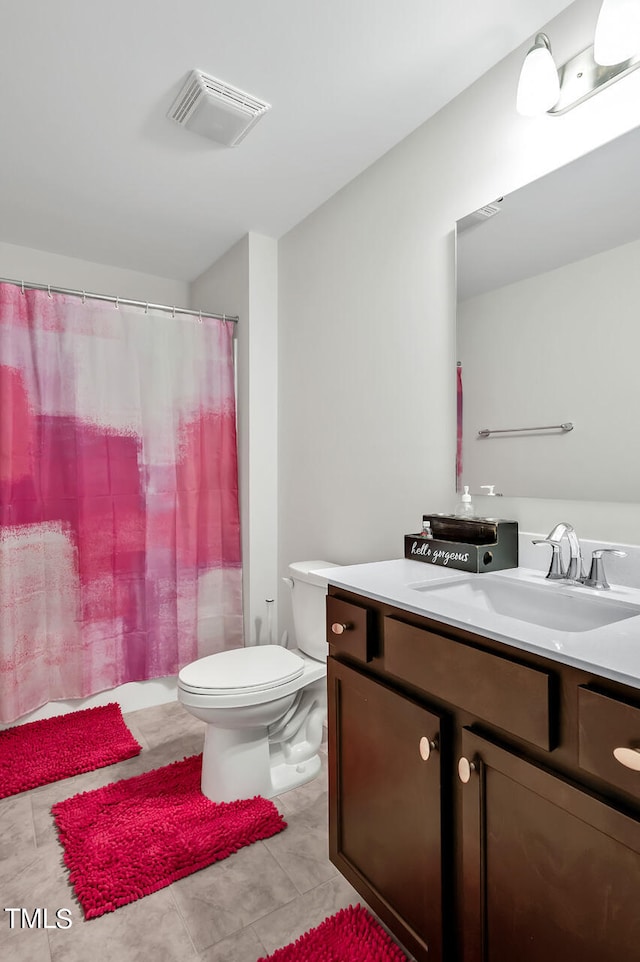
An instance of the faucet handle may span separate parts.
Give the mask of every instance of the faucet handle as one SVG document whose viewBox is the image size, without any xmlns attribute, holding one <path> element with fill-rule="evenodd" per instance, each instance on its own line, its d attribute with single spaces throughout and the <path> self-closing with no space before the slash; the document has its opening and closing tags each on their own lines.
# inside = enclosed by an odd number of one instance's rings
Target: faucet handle
<svg viewBox="0 0 640 962">
<path fill-rule="evenodd" d="M 620 557 L 626 557 L 627 553 L 619 549 L 609 548 L 602 548 L 593 551 L 590 571 L 588 577 L 583 581 L 584 585 L 595 589 L 606 590 L 610 589 L 605 573 L 603 555 L 607 553 Z"/>
<path fill-rule="evenodd" d="M 532 544 L 536 545 L 541 544 L 549 544 L 552 548 L 552 552 L 550 566 L 546 578 L 553 580 L 560 580 L 566 578 L 566 573 L 563 566 L 561 552 L 561 541 L 553 539 L 548 537 L 543 539 L 532 539 Z"/>
</svg>

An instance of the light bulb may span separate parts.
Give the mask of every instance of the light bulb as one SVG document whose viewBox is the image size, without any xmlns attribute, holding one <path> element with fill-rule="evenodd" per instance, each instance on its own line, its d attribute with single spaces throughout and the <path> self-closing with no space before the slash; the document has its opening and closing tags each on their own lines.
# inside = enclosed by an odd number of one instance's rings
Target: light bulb
<svg viewBox="0 0 640 962">
<path fill-rule="evenodd" d="M 525 116 L 536 116 L 547 111 L 556 104 L 560 95 L 560 86 L 558 72 L 552 56 L 548 39 L 545 34 L 538 34 L 535 41 L 535 45 L 530 49 L 523 64 L 519 80 L 517 94 L 517 112 Z"/>
<path fill-rule="evenodd" d="M 596 27 L 594 45 L 594 59 L 598 65 L 614 65 L 624 62 L 640 52 L 640 0 L 603 0 Z"/>
</svg>

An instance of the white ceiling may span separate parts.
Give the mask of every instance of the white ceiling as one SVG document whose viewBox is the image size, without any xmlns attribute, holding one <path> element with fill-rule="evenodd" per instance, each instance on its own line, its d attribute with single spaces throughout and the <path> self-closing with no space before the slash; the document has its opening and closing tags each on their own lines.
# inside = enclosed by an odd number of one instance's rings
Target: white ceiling
<svg viewBox="0 0 640 962">
<path fill-rule="evenodd" d="M 182 280 L 192 280 L 249 230 L 278 238 L 570 4 L 567 0 L 286 0 L 106 0 L 0 0 L 0 241 Z M 272 108 L 237 148 L 223 148 L 174 124 L 165 116 L 190 69 L 197 68 L 272 104 Z"/>
</svg>

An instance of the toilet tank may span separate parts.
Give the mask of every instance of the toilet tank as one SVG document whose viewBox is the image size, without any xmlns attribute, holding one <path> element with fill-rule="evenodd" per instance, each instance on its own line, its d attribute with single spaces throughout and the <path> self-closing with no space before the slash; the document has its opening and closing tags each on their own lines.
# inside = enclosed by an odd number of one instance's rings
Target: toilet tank
<svg viewBox="0 0 640 962">
<path fill-rule="evenodd" d="M 326 607 L 325 598 L 327 593 L 328 577 L 321 573 L 316 569 L 338 567 L 330 562 L 317 560 L 292 563 L 288 568 L 291 593 L 296 647 L 317 661 L 324 661 L 327 657 L 326 626 Z"/>
</svg>

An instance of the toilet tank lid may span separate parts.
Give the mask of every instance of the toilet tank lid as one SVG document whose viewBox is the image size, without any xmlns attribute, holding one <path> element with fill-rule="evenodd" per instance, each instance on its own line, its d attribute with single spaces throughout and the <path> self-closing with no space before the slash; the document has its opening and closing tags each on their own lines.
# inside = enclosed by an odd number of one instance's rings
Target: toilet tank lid
<svg viewBox="0 0 640 962">
<path fill-rule="evenodd" d="M 289 565 L 289 574 L 291 578 L 305 582 L 314 585 L 327 587 L 329 579 L 328 575 L 322 572 L 321 569 L 334 568 L 341 567 L 331 562 L 319 560 L 295 562 Z"/>
</svg>

